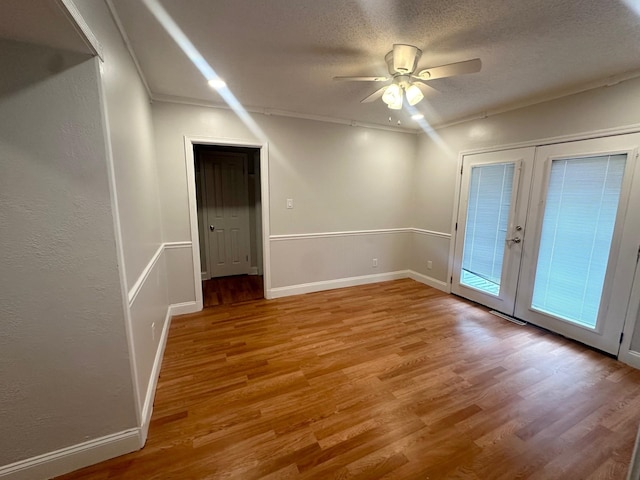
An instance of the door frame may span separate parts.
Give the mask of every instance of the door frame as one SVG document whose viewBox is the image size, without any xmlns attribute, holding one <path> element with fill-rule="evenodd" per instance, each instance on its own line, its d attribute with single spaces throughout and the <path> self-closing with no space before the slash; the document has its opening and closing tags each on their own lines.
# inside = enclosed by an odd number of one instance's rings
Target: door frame
<svg viewBox="0 0 640 480">
<path fill-rule="evenodd" d="M 203 296 L 201 276 L 200 249 L 198 226 L 194 145 L 206 145 L 232 147 L 247 147 L 260 149 L 261 199 L 262 215 L 262 250 L 264 281 L 264 298 L 271 299 L 271 271 L 270 266 L 271 260 L 269 239 L 270 235 L 269 210 L 269 153 L 268 142 L 262 143 L 250 140 L 215 137 L 193 136 L 184 135 L 184 140 L 187 180 L 189 215 L 192 249 L 192 261 L 194 273 L 194 285 L 196 305 L 199 312 L 203 307 Z"/>
<path fill-rule="evenodd" d="M 539 147 L 556 144 L 629 134 L 640 133 L 640 123 L 617 127 L 535 139 L 507 144 L 499 144 L 478 148 L 459 151 L 457 156 L 456 173 L 453 198 L 454 199 L 450 227 L 451 236 L 449 250 L 446 292 L 451 293 L 452 279 L 454 264 L 455 244 L 457 240 L 457 232 L 455 228 L 460 206 L 460 201 L 462 181 L 462 170 L 464 156 L 481 153 L 486 153 L 528 147 Z M 640 352 L 631 351 L 631 340 L 636 326 L 640 326 L 640 317 L 633 318 L 634 312 L 627 312 L 623 329 L 624 337 L 618 351 L 618 359 L 636 368 L 640 368 Z M 634 295 L 640 295 L 635 291 L 629 293 L 629 309 L 633 306 L 634 302 L 640 302 Z M 632 191 L 629 200 L 630 205 L 635 199 L 640 199 L 640 192 Z M 636 162 L 636 170 L 633 177 L 640 176 L 640 158 Z M 622 238 L 622 243 L 628 243 L 630 237 L 634 233 L 630 231 L 626 238 Z M 634 229 L 636 236 L 640 233 L 640 224 Z M 634 286 L 629 285 L 629 291 Z"/>
<path fill-rule="evenodd" d="M 637 161 L 637 149 L 633 140 L 627 147 L 624 137 L 608 136 L 597 139 L 589 139 L 581 142 L 599 141 L 604 142 L 611 140 L 615 145 L 609 148 L 598 145 L 586 145 L 580 142 L 571 142 L 539 147 L 536 151 L 536 172 L 532 181 L 532 196 L 539 194 L 539 203 L 530 205 L 530 225 L 524 236 L 525 243 L 530 246 L 530 262 L 523 264 L 521 271 L 522 285 L 516 305 L 515 316 L 524 321 L 546 328 L 566 337 L 614 355 L 618 354 L 620 350 L 619 334 L 624 330 L 624 320 L 626 311 L 617 311 L 618 307 L 627 296 L 620 284 L 625 275 L 622 265 L 627 262 L 621 253 L 630 249 L 623 247 L 623 240 L 629 238 L 628 230 L 634 223 L 630 221 L 628 215 L 631 198 L 631 192 Z M 604 280 L 596 326 L 591 328 L 549 313 L 534 309 L 531 304 L 537 267 L 552 164 L 555 160 L 596 157 L 619 154 L 626 154 L 626 162 Z M 563 149 L 555 152 L 544 151 L 545 147 Z M 623 318 L 621 328 L 617 328 L 615 319 Z"/>
<path fill-rule="evenodd" d="M 463 185 L 465 176 L 462 175 L 456 231 L 453 241 L 453 268 L 451 276 L 451 291 L 472 300 L 481 303 L 507 315 L 512 315 L 515 304 L 516 291 L 522 254 L 522 245 L 505 245 L 503 252 L 504 258 L 503 269 L 501 273 L 501 286 L 499 295 L 494 296 L 483 291 L 461 284 L 460 279 L 464 248 L 464 238 L 466 234 L 466 223 L 467 217 L 464 211 L 468 206 L 468 197 L 466 203 L 462 202 L 464 190 L 469 188 L 471 183 Z M 514 164 L 513 189 L 509 213 L 506 236 L 522 235 L 526 229 L 521 234 L 515 231 L 515 224 L 525 225 L 528 208 L 530 185 L 535 149 L 528 147 L 480 154 L 464 155 L 468 161 L 464 166 L 470 183 L 473 168 L 478 165 L 494 165 L 510 163 Z M 464 222 L 461 226 L 462 221 L 461 216 L 464 212 Z M 490 158 L 478 158 L 482 156 Z"/>
</svg>

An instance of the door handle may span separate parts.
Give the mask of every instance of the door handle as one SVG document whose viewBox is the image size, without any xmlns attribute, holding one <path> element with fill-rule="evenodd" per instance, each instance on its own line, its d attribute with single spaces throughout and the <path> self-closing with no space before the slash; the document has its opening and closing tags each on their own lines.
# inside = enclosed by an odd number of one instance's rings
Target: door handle
<svg viewBox="0 0 640 480">
<path fill-rule="evenodd" d="M 521 243 L 521 238 L 519 237 L 513 237 L 515 238 L 507 239 L 505 240 L 509 243 L 516 244 Z"/>
<path fill-rule="evenodd" d="M 212 233 L 215 229 L 216 228 L 212 225 L 209 225 L 209 229 Z"/>
</svg>

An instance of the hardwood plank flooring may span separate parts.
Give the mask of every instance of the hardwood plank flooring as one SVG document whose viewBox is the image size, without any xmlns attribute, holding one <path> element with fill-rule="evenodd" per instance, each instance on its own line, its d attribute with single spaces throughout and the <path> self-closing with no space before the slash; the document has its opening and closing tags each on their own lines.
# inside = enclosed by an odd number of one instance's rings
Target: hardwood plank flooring
<svg viewBox="0 0 640 480">
<path fill-rule="evenodd" d="M 140 479 L 534 479 L 625 479 L 640 415 L 640 372 L 579 344 L 530 326 L 517 326 L 488 313 L 486 309 L 408 279 L 285 298 L 214 307 L 197 314 L 173 318 L 145 449 L 60 477 L 65 480 Z"/>
<path fill-rule="evenodd" d="M 238 275 L 234 276 L 214 278 L 202 282 L 203 290 L 203 304 L 204 308 L 220 305 L 227 305 L 264 298 L 263 281 L 263 276 L 255 275 Z"/>
</svg>

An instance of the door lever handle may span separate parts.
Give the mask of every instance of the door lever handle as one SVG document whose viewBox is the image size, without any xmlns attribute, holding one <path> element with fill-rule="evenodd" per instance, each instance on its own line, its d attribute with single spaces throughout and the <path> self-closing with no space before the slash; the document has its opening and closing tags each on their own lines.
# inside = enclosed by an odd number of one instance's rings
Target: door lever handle
<svg viewBox="0 0 640 480">
<path fill-rule="evenodd" d="M 216 228 L 212 225 L 209 225 L 209 228 L 212 233 L 215 229 Z"/>
</svg>

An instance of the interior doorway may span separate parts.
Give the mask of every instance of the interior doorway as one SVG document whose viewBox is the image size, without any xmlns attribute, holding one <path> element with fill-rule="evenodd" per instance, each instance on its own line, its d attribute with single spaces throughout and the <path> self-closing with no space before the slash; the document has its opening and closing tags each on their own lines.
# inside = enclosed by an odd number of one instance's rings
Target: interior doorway
<svg viewBox="0 0 640 480">
<path fill-rule="evenodd" d="M 201 278 L 204 308 L 219 305 L 264 298 L 262 232 L 260 148 L 201 144 L 194 144 L 194 162 Z"/>
</svg>

